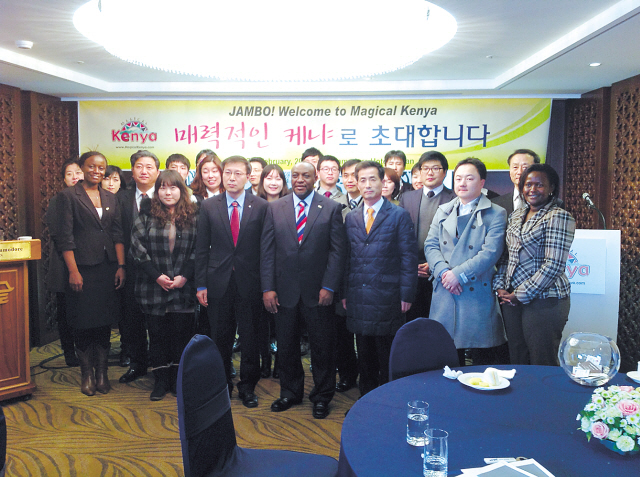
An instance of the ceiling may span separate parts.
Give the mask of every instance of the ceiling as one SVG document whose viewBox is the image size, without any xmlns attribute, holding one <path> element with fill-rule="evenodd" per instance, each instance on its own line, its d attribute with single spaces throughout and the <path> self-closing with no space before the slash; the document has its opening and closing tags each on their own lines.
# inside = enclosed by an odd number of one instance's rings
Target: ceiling
<svg viewBox="0 0 640 477">
<path fill-rule="evenodd" d="M 164 72 L 127 63 L 109 54 L 100 46 L 85 38 L 75 29 L 72 19 L 74 11 L 88 0 L 0 0 L 0 83 L 23 89 L 66 98 L 149 98 L 258 97 L 262 96 L 315 97 L 362 96 L 366 97 L 431 96 L 518 96 L 573 97 L 636 75 L 640 72 L 640 0 L 430 0 L 452 13 L 458 23 L 458 31 L 451 42 L 404 69 L 363 80 L 269 83 L 222 81 Z M 298 25 L 292 25 L 292 41 L 302 41 L 307 34 L 339 34 L 322 31 L 321 25 L 313 25 L 301 2 L 301 19 Z M 141 19 L 139 31 L 132 32 L 132 47 L 142 48 L 156 36 L 169 33 L 155 30 Z M 233 47 L 233 39 L 215 38 L 215 19 L 195 19 L 187 28 L 212 28 L 212 40 L 218 45 Z M 365 34 L 402 35 L 402 25 L 390 25 L 386 32 L 369 32 L 364 25 L 357 25 Z M 15 40 L 29 40 L 35 43 L 31 50 L 17 49 Z M 600 67 L 589 67 L 592 62 L 602 63 Z M 239 27 L 239 34 L 251 35 Z"/>
</svg>

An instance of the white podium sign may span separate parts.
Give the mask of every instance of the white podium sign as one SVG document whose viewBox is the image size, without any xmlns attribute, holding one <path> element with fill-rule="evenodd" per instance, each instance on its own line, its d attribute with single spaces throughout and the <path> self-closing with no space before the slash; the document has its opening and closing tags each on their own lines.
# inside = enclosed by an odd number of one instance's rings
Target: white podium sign
<svg viewBox="0 0 640 477">
<path fill-rule="evenodd" d="M 571 284 L 571 294 L 605 294 L 606 275 L 605 270 L 607 254 L 607 246 L 606 239 L 588 238 L 578 237 L 577 232 L 567 260 L 565 273 Z"/>
<path fill-rule="evenodd" d="M 598 333 L 609 337 L 616 341 L 617 336 L 620 284 L 620 249 L 621 235 L 619 230 L 591 230 L 577 229 L 575 235 L 565 272 L 571 283 L 571 307 L 568 321 L 563 332 L 563 339 L 573 332 L 589 332 Z"/>
</svg>

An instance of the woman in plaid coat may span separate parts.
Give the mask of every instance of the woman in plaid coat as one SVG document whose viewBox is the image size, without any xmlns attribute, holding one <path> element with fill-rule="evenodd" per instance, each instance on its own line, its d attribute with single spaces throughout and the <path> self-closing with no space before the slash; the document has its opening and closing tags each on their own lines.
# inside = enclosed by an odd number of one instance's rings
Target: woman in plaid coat
<svg viewBox="0 0 640 477">
<path fill-rule="evenodd" d="M 161 400 L 170 389 L 174 394 L 178 366 L 182 352 L 193 334 L 195 305 L 194 272 L 196 226 L 196 205 L 191 202 L 187 189 L 181 177 L 176 171 L 167 170 L 160 173 L 156 182 L 154 196 L 150 203 L 150 210 L 141 210 L 132 230 L 131 251 L 139 271 L 136 278 L 135 289 L 136 298 L 146 315 L 150 341 L 149 354 L 156 381 L 150 397 L 152 401 Z"/>
<path fill-rule="evenodd" d="M 533 164 L 521 175 L 519 189 L 526 202 L 526 206 L 515 210 L 510 216 L 506 234 L 506 249 L 498 264 L 498 271 L 494 277 L 493 288 L 501 302 L 510 355 L 511 364 L 558 365 L 557 355 L 563 330 L 568 318 L 570 307 L 570 285 L 565 273 L 566 262 L 575 233 L 575 220 L 568 212 L 558 206 L 559 177 L 555 170 L 547 164 Z"/>
</svg>

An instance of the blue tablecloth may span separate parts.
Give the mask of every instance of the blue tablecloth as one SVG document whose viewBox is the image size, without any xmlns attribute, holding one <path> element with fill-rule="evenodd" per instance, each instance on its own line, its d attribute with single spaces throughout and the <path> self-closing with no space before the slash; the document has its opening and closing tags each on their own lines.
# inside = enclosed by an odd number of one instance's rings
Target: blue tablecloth
<svg viewBox="0 0 640 477">
<path fill-rule="evenodd" d="M 640 475 L 640 456 L 622 456 L 607 449 L 595 438 L 588 442 L 576 417 L 586 404 L 595 388 L 582 386 L 570 380 L 560 367 L 530 366 L 498 366 L 499 369 L 517 369 L 516 375 L 508 388 L 496 391 L 479 391 L 443 377 L 441 370 L 423 373 L 391 382 L 372 391 L 356 402 L 347 415 L 342 428 L 339 476 L 422 476 L 421 448 L 406 444 L 406 409 L 408 400 L 420 399 L 430 403 L 430 426 L 449 431 L 449 475 L 460 475 L 459 469 L 484 466 L 484 457 L 521 457 L 534 458 L 557 477 Z M 638 385 L 624 375 L 619 374 L 606 385 Z M 482 372 L 486 367 L 461 368 L 465 372 Z"/>
</svg>

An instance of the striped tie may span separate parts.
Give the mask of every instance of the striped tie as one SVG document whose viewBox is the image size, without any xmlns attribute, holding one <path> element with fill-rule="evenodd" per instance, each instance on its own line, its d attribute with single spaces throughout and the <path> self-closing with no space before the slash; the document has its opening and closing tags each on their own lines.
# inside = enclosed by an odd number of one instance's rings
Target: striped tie
<svg viewBox="0 0 640 477">
<path fill-rule="evenodd" d="M 306 204 L 304 201 L 300 201 L 298 205 L 299 205 L 299 210 L 297 214 L 296 222 L 297 234 L 299 244 L 302 242 L 304 234 L 305 224 L 306 226 L 307 217 L 305 213 Z"/>
</svg>

